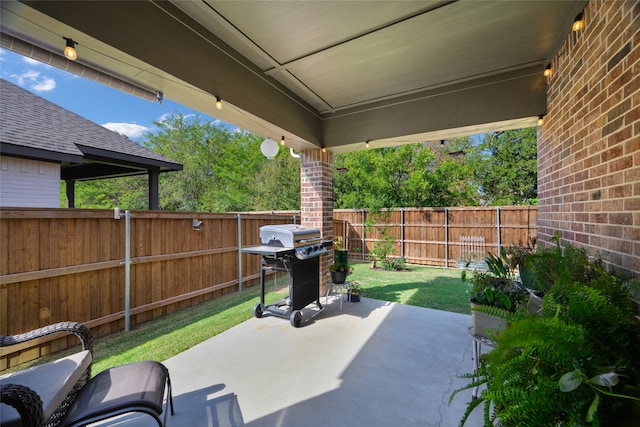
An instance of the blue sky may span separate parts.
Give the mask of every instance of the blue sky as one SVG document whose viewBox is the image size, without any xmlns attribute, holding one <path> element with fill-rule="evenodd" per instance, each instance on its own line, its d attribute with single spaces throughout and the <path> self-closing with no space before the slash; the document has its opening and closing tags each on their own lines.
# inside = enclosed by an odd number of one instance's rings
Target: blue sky
<svg viewBox="0 0 640 427">
<path fill-rule="evenodd" d="M 108 129 L 124 134 L 134 141 L 139 141 L 146 132 L 153 132 L 156 128 L 153 121 L 161 121 L 166 115 L 180 113 L 184 115 L 199 114 L 203 120 L 217 121 L 216 119 L 166 99 L 161 103 L 151 102 L 39 62 L 4 49 L 0 49 L 0 77 L 22 87 L 27 90 Z"/>
</svg>

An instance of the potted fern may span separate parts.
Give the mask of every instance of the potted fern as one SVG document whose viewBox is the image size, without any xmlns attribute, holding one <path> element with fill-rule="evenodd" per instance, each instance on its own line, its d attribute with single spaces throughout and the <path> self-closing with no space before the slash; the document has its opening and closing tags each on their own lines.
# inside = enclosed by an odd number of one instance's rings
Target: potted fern
<svg viewBox="0 0 640 427">
<path fill-rule="evenodd" d="M 506 258 L 506 254 L 503 249 L 499 257 L 490 253 L 486 260 L 489 272 L 474 270 L 469 280 L 470 284 L 468 291 L 471 308 L 473 333 L 481 337 L 490 338 L 507 326 L 519 307 L 528 299 L 529 293 L 515 280 L 515 276 Z M 467 282 L 467 272 L 463 270 L 462 275 L 463 282 Z"/>
<path fill-rule="evenodd" d="M 586 261 L 581 250 L 565 245 L 562 263 L 550 264 L 545 274 L 552 273 L 556 279 L 544 296 L 545 311 L 537 316 L 521 310 L 509 326 L 494 337 L 495 345 L 492 351 L 481 356 L 479 371 L 465 375 L 471 382 L 453 393 L 451 399 L 460 391 L 482 386 L 479 397 L 469 403 L 461 421 L 462 426 L 472 411 L 479 406 L 484 406 L 484 427 L 497 425 L 506 426 L 635 426 L 640 418 L 640 325 L 632 320 L 632 311 L 625 283 L 604 269 L 600 261 Z"/>
<path fill-rule="evenodd" d="M 361 285 L 357 282 L 352 282 L 348 292 L 347 298 L 349 302 L 360 302 L 361 298 L 361 297 L 364 293 L 364 290 Z"/>
</svg>

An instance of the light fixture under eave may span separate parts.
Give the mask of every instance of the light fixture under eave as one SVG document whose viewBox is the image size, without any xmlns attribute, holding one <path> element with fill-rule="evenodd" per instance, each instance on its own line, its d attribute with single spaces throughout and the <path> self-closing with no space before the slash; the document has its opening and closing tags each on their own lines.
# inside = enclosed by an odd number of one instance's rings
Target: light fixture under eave
<svg viewBox="0 0 640 427">
<path fill-rule="evenodd" d="M 365 147 L 368 148 L 370 147 L 370 142 L 368 139 L 365 143 Z"/>
<path fill-rule="evenodd" d="M 66 45 L 64 51 L 64 56 L 68 59 L 74 62 L 77 58 L 77 53 L 75 49 L 75 45 L 79 44 L 71 39 L 72 38 L 68 38 L 63 36 L 63 39 L 67 40 L 66 41 Z"/>
<path fill-rule="evenodd" d="M 220 97 L 216 96 L 216 101 L 215 105 L 218 110 L 221 110 L 222 108 L 222 102 Z"/>
<path fill-rule="evenodd" d="M 572 25 L 572 31 L 576 32 L 580 31 L 584 29 L 584 18 L 582 13 L 581 13 L 576 16 Z"/>
<path fill-rule="evenodd" d="M 545 68 L 543 74 L 546 77 L 550 77 L 552 75 L 552 71 L 551 64 L 548 64 Z"/>
<path fill-rule="evenodd" d="M 542 126 L 544 123 L 544 115 L 539 115 L 538 118 L 537 122 L 537 126 Z"/>
<path fill-rule="evenodd" d="M 278 144 L 273 140 L 271 138 L 267 138 L 262 142 L 261 147 L 261 151 L 264 156 L 268 159 L 272 159 L 278 154 L 279 148 Z"/>
<path fill-rule="evenodd" d="M 285 138 L 283 135 L 281 138 L 280 145 L 284 146 L 285 144 Z"/>
</svg>

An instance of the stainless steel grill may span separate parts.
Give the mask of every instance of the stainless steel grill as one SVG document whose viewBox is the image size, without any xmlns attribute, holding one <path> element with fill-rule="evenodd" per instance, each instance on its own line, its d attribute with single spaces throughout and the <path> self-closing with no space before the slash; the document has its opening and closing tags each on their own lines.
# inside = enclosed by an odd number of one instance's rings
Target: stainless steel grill
<svg viewBox="0 0 640 427">
<path fill-rule="evenodd" d="M 242 248 L 241 252 L 261 255 L 260 284 L 261 294 L 259 303 L 254 306 L 253 313 L 255 317 L 260 318 L 266 313 L 290 319 L 292 326 L 298 327 L 302 324 L 303 316 L 302 309 L 315 302 L 318 309 L 314 315 L 323 309 L 320 299 L 319 255 L 325 252 L 332 245 L 331 241 L 326 242 L 322 241 L 320 230 L 293 224 L 271 225 L 260 227 L 260 233 L 261 245 Z M 273 304 L 265 305 L 265 275 L 266 271 L 279 271 L 289 273 L 289 296 Z"/>
</svg>

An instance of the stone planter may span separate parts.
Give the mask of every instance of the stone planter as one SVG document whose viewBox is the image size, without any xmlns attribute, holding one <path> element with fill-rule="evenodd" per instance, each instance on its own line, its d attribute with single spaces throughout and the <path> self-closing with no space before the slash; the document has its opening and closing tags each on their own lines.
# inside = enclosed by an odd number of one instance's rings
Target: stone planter
<svg viewBox="0 0 640 427">
<path fill-rule="evenodd" d="M 472 319 L 473 333 L 478 336 L 490 339 L 492 338 L 492 334 L 496 334 L 506 328 L 510 324 L 507 320 L 503 318 L 487 314 L 475 309 L 481 305 L 470 301 L 471 307 Z"/>
</svg>

